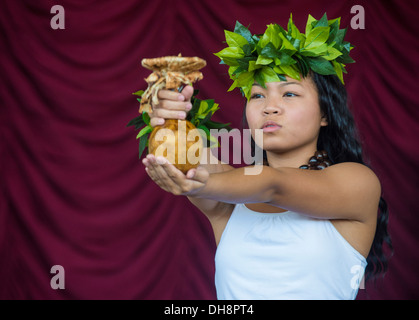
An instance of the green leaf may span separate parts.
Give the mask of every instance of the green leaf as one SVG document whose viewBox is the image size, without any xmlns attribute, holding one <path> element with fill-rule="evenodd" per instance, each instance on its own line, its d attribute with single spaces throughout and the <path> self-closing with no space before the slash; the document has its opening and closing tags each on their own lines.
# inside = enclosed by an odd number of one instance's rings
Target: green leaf
<svg viewBox="0 0 419 320">
<path fill-rule="evenodd" d="M 330 30 L 329 35 L 329 37 L 327 43 L 330 44 L 334 41 L 337 35 L 337 33 L 339 29 L 340 22 L 340 18 L 329 21 Z M 332 23 L 330 22 L 335 21 Z"/>
<path fill-rule="evenodd" d="M 308 35 L 307 36 L 305 44 L 304 50 L 308 50 L 316 48 L 320 46 L 326 42 L 329 36 L 330 28 L 331 27 L 317 27 L 313 29 L 312 29 Z"/>
<path fill-rule="evenodd" d="M 336 59 L 337 62 L 346 64 L 355 62 L 350 56 L 350 50 L 352 50 L 353 46 L 351 46 L 348 42 L 344 42 L 344 44 L 340 46 L 340 48 L 342 53 L 343 54 Z M 337 46 L 339 49 L 339 46 L 337 45 L 335 45 L 335 47 Z"/>
<path fill-rule="evenodd" d="M 279 36 L 279 35 L 281 32 L 281 31 L 280 27 L 276 24 L 270 24 L 269 26 L 268 24 L 266 31 L 265 30 L 266 39 L 268 42 L 272 44 L 274 48 L 279 48 L 280 44 L 281 44 L 281 40 Z"/>
<path fill-rule="evenodd" d="M 267 65 L 271 63 L 272 61 L 273 63 L 273 59 L 265 57 L 266 56 L 260 55 L 259 54 L 257 61 L 256 59 L 256 64 L 259 65 Z"/>
<path fill-rule="evenodd" d="M 330 47 L 327 47 L 327 54 L 322 57 L 326 59 L 327 60 L 333 60 L 343 54 L 338 50 L 332 46 L 328 46 Z"/>
<path fill-rule="evenodd" d="M 144 151 L 148 144 L 148 137 L 146 136 L 142 136 L 139 141 L 139 157 L 141 160 L 141 157 Z"/>
<path fill-rule="evenodd" d="M 201 101 L 200 104 L 197 114 L 197 116 L 198 118 L 203 115 L 205 115 L 202 117 L 205 117 L 206 113 L 204 112 L 207 110 L 208 106 L 208 102 L 206 101 Z"/>
<path fill-rule="evenodd" d="M 252 48 L 249 44 L 245 44 L 242 48 L 243 52 L 244 52 L 245 56 L 250 56 L 252 53 Z"/>
<path fill-rule="evenodd" d="M 267 46 L 270 41 L 269 37 L 265 32 L 260 39 L 256 46 L 257 53 L 260 55 L 262 50 Z"/>
<path fill-rule="evenodd" d="M 336 60 L 337 62 L 346 64 L 353 63 L 356 61 L 352 59 L 349 55 L 350 54 L 343 54 L 343 55 L 338 57 Z"/>
<path fill-rule="evenodd" d="M 210 100 L 208 100 L 213 102 L 213 103 L 209 111 L 212 115 L 218 110 L 220 109 L 219 104 L 214 102 L 214 101 L 215 100 Z M 211 105 L 210 102 L 209 105 Z"/>
<path fill-rule="evenodd" d="M 262 67 L 262 65 L 258 65 L 257 66 L 256 61 L 249 61 L 249 66 L 248 71 L 253 71 L 258 69 Z"/>
<path fill-rule="evenodd" d="M 204 138 L 206 139 L 208 139 L 206 138 L 210 136 L 210 132 L 208 128 L 204 125 L 201 125 L 197 126 L 197 128 L 202 130 L 205 131 L 206 135 Z"/>
<path fill-rule="evenodd" d="M 130 121 L 129 122 L 126 126 L 126 127 L 133 126 L 134 126 L 135 130 L 139 129 L 141 127 L 145 124 L 143 120 L 141 115 L 139 116 L 138 116 Z"/>
<path fill-rule="evenodd" d="M 251 72 L 245 72 L 240 75 L 237 79 L 239 87 L 240 86 L 247 86 L 250 84 L 251 87 L 253 85 L 253 81 L 254 73 L 253 71 Z"/>
<path fill-rule="evenodd" d="M 335 25 L 336 24 L 338 28 L 339 28 L 341 20 L 341 17 L 337 17 L 339 18 L 329 20 L 328 22 L 329 26 Z"/>
<path fill-rule="evenodd" d="M 313 23 L 317 22 L 317 21 L 314 17 L 309 14 L 307 21 L 305 33 L 307 36 L 313 28 Z"/>
<path fill-rule="evenodd" d="M 236 21 L 236 26 L 235 24 L 234 32 L 240 35 L 247 40 L 250 45 L 255 44 L 254 40 L 253 40 L 251 32 L 238 21 Z"/>
<path fill-rule="evenodd" d="M 279 35 L 282 40 L 282 45 L 280 49 L 282 51 L 290 55 L 291 55 L 297 51 L 297 50 L 289 40 L 281 33 L 280 35 Z"/>
<path fill-rule="evenodd" d="M 278 75 L 281 81 L 287 81 L 286 77 L 282 74 L 280 74 Z"/>
<path fill-rule="evenodd" d="M 234 75 L 235 74 L 237 69 L 239 69 L 239 66 L 237 65 L 235 66 L 230 66 L 228 70 L 228 72 L 230 75 Z"/>
<path fill-rule="evenodd" d="M 195 115 L 196 115 L 199 109 L 201 100 L 193 96 L 192 100 L 191 98 L 192 105 L 192 109 L 188 112 L 187 119 L 192 122 L 194 123 L 195 119 Z"/>
<path fill-rule="evenodd" d="M 238 59 L 244 57 L 244 53 L 242 49 L 238 47 L 226 47 L 219 52 L 214 54 L 215 55 L 222 59 L 227 58 Z"/>
<path fill-rule="evenodd" d="M 294 47 L 297 51 L 300 50 L 301 43 L 304 43 L 305 42 L 305 38 L 303 35 L 298 38 L 300 39 L 293 39 L 290 41 Z"/>
<path fill-rule="evenodd" d="M 136 138 L 137 139 L 152 132 L 153 130 L 154 129 L 150 126 L 145 126 L 138 134 Z"/>
<path fill-rule="evenodd" d="M 214 121 L 208 120 L 206 124 L 206 126 L 210 129 L 218 129 L 225 128 L 229 130 L 233 129 L 230 127 L 231 123 L 226 123 L 228 124 L 216 122 Z"/>
<path fill-rule="evenodd" d="M 265 83 L 274 82 L 279 82 L 280 80 L 277 74 L 272 68 L 268 67 L 263 67 L 261 71 L 261 74 Z"/>
<path fill-rule="evenodd" d="M 338 44 L 342 44 L 347 31 L 347 28 L 343 29 L 341 29 L 337 31 L 336 36 L 334 40 Z"/>
<path fill-rule="evenodd" d="M 325 12 L 321 19 L 317 21 L 317 22 L 314 26 L 314 28 L 321 27 L 328 27 L 329 25 L 328 18 L 327 20 L 327 15 Z"/>
<path fill-rule="evenodd" d="M 334 69 L 336 73 L 336 74 L 343 84 L 344 84 L 343 73 L 342 66 L 341 64 L 334 61 L 331 63 L 333 63 Z"/>
<path fill-rule="evenodd" d="M 234 80 L 232 84 L 227 91 L 228 92 L 232 91 L 233 90 L 237 87 L 239 86 L 238 83 L 237 79 L 235 80 Z"/>
<path fill-rule="evenodd" d="M 288 23 L 288 33 L 291 37 L 295 39 L 299 39 L 301 38 L 301 34 L 299 30 L 294 23 L 292 18 L 292 14 L 291 12 L 290 17 Z"/>
<path fill-rule="evenodd" d="M 237 60 L 233 58 L 232 58 L 231 58 L 224 57 L 219 59 L 222 59 L 219 64 L 225 64 L 229 66 L 238 66 Z"/>
<path fill-rule="evenodd" d="M 300 80 L 300 73 L 295 65 L 291 66 L 280 66 L 279 69 L 274 69 L 277 73 L 281 73 L 290 77 L 297 80 Z M 281 72 L 278 72 L 279 71 Z"/>
<path fill-rule="evenodd" d="M 262 74 L 262 70 L 260 69 L 256 71 L 255 70 L 254 79 L 257 83 L 258 83 L 264 88 L 266 88 L 265 80 Z"/>
<path fill-rule="evenodd" d="M 139 91 L 132 93 L 134 95 L 142 97 L 141 96 L 143 95 L 144 91 L 143 90 L 139 90 Z"/>
<path fill-rule="evenodd" d="M 246 45 L 249 45 L 248 41 L 241 35 L 237 33 L 226 30 L 225 31 L 225 36 L 227 44 L 231 47 L 240 47 L 240 48 Z"/>
<path fill-rule="evenodd" d="M 143 112 L 142 114 L 142 118 L 145 124 L 150 125 L 150 117 L 148 113 L 147 112 Z"/>
<path fill-rule="evenodd" d="M 306 50 L 307 49 L 301 50 L 301 54 L 305 56 L 315 57 L 327 54 L 328 50 L 328 45 L 325 43 L 323 43 L 323 44 L 317 47 L 314 47 L 310 49 Z"/>
<path fill-rule="evenodd" d="M 276 59 L 275 62 L 277 65 L 280 64 L 281 66 L 286 65 L 291 65 L 296 63 L 296 61 L 289 55 L 284 52 L 281 52 L 280 54 L 279 63 L 278 62 Z"/>
<path fill-rule="evenodd" d="M 203 125 L 211 118 L 212 114 L 212 113 L 209 112 L 199 123 L 201 124 L 199 125 Z"/>
<path fill-rule="evenodd" d="M 248 84 L 241 87 L 242 92 L 248 101 L 250 99 L 252 86 L 253 84 L 253 77 L 252 80 L 252 84 Z"/>
<path fill-rule="evenodd" d="M 262 49 L 261 54 L 262 55 L 268 58 L 274 59 L 279 57 L 279 54 L 277 48 L 275 48 L 274 44 L 273 44 L 270 42 Z"/>
<path fill-rule="evenodd" d="M 248 70 L 249 66 L 249 62 L 255 59 L 254 57 L 243 57 L 245 58 L 237 59 L 237 63 L 238 62 L 240 68 L 246 71 Z"/>
<path fill-rule="evenodd" d="M 317 57 L 319 58 L 312 58 L 308 59 L 308 63 L 310 67 L 313 71 L 318 73 L 322 75 L 327 75 L 336 74 L 335 70 L 331 63 L 325 59 L 323 58 Z"/>
<path fill-rule="evenodd" d="M 207 141 L 207 146 L 211 146 L 215 144 L 219 145 L 218 139 L 211 135 L 209 130 L 206 125 L 200 125 L 196 128 L 203 130 L 205 132 L 205 136 L 201 137 Z"/>
</svg>

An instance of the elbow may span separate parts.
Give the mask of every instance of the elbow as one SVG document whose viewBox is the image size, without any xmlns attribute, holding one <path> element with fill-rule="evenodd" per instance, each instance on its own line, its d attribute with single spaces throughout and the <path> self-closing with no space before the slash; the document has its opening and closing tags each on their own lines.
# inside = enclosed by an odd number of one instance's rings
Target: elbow
<svg viewBox="0 0 419 320">
<path fill-rule="evenodd" d="M 266 191 L 266 202 L 268 203 L 276 206 L 280 205 L 282 199 L 284 195 L 284 188 L 283 183 L 281 183 L 284 179 L 281 177 L 283 174 L 280 169 L 275 169 L 271 168 L 272 173 L 270 171 L 267 178 L 268 180 L 268 184 L 267 182 L 268 187 Z"/>
</svg>

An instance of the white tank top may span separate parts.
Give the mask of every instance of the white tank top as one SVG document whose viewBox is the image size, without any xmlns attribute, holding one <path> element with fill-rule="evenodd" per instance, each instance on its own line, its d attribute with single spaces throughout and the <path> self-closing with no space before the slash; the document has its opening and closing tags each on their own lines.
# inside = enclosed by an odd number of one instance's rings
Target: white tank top
<svg viewBox="0 0 419 320">
<path fill-rule="evenodd" d="M 289 211 L 281 213 L 260 213 L 249 209 L 243 204 L 237 204 L 234 209 L 223 233 L 215 255 L 215 282 L 218 299 L 240 300 L 299 299 L 309 300 L 322 299 L 339 299 L 350 300 L 355 299 L 367 264 L 366 259 L 346 241 L 329 220 L 312 218 Z"/>
</svg>

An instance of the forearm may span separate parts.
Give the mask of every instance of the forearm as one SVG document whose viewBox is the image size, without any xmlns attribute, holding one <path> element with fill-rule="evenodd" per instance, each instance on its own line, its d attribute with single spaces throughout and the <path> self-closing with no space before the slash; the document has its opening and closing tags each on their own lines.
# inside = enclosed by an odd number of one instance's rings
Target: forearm
<svg viewBox="0 0 419 320">
<path fill-rule="evenodd" d="M 204 167 L 209 173 L 219 173 L 235 169 L 234 167 L 222 162 L 215 157 L 212 153 L 210 148 L 204 148 L 203 156 L 201 162 L 200 166 Z M 215 214 L 219 206 L 220 201 L 192 196 L 188 196 L 189 201 L 193 204 L 199 209 L 203 212 L 208 215 Z"/>
<path fill-rule="evenodd" d="M 209 173 L 217 173 L 227 171 L 234 169 L 232 166 L 219 160 L 218 158 L 213 155 L 212 150 L 211 148 L 205 147 L 203 149 L 203 155 L 200 162 L 200 166 L 204 167 Z"/>
<path fill-rule="evenodd" d="M 196 198 L 200 198 L 214 200 L 229 203 L 251 203 L 270 202 L 276 191 L 275 189 L 277 185 L 274 182 L 274 178 L 278 173 L 275 169 L 265 166 L 259 175 L 245 175 L 245 168 L 240 168 L 218 173 L 212 173 L 204 187 L 196 191 L 192 196 Z"/>
</svg>

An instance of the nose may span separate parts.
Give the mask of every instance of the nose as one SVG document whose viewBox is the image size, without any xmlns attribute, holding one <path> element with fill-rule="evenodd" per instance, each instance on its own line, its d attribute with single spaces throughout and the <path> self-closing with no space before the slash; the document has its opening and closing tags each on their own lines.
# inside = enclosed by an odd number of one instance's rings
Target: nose
<svg viewBox="0 0 419 320">
<path fill-rule="evenodd" d="M 280 106 L 278 101 L 270 99 L 269 98 L 266 102 L 266 104 L 263 110 L 263 113 L 266 115 L 274 115 L 281 114 L 282 112 L 282 110 Z"/>
</svg>

